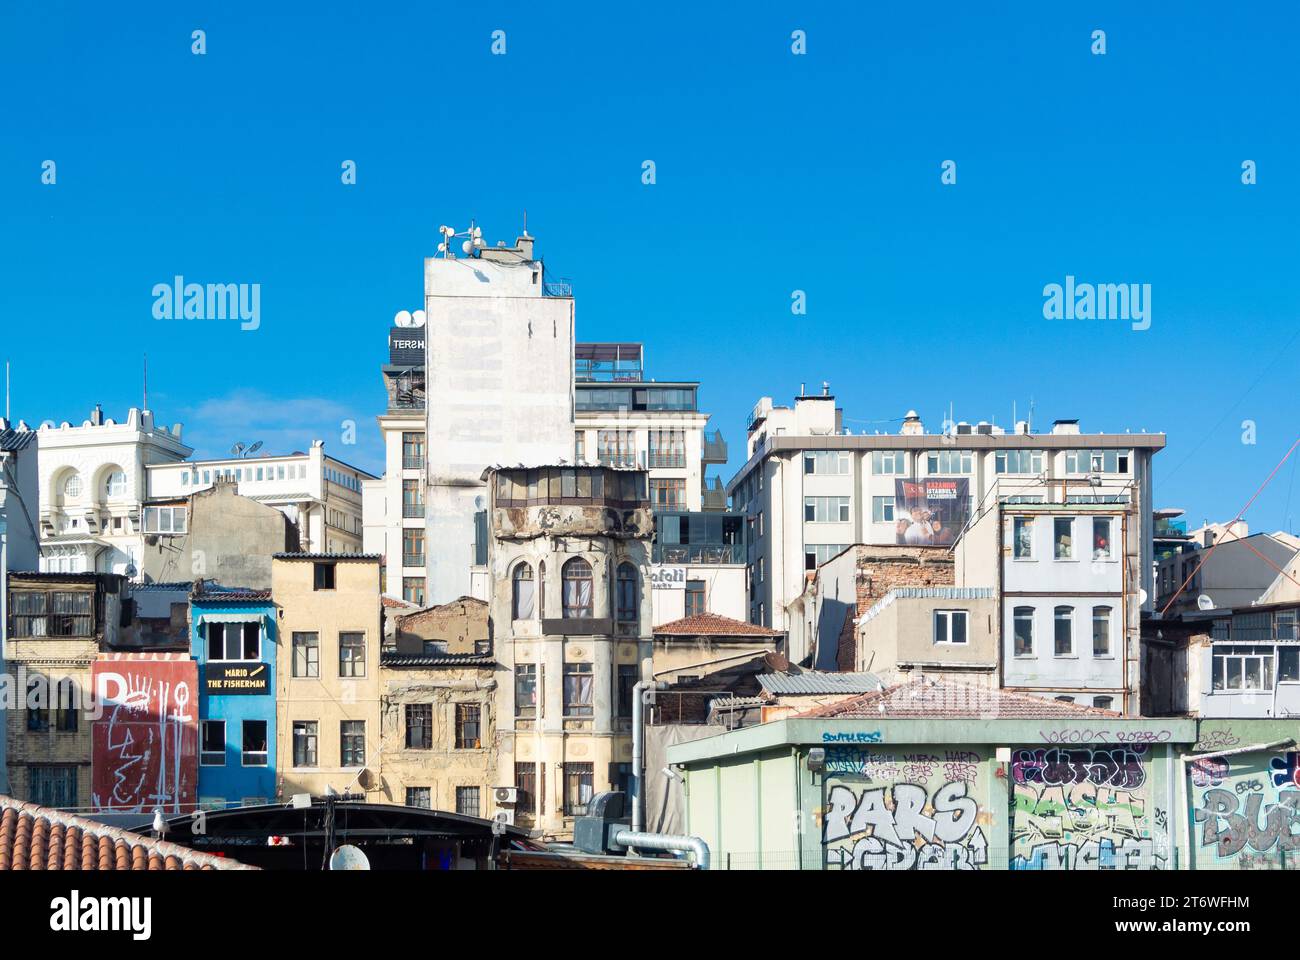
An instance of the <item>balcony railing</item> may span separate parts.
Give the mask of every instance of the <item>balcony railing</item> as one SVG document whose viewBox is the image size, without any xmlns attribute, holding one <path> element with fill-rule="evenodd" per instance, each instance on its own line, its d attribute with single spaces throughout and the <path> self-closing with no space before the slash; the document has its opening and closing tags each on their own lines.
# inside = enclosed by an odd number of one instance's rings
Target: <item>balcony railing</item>
<svg viewBox="0 0 1300 960">
<path fill-rule="evenodd" d="M 704 463 L 720 464 L 728 462 L 728 447 L 726 441 L 722 438 L 721 431 L 715 431 L 712 436 L 706 433 L 703 437 L 702 459 Z"/>
<path fill-rule="evenodd" d="M 403 503 L 403 518 L 424 518 L 426 514 L 425 509 L 425 503 Z"/>
<path fill-rule="evenodd" d="M 411 470 L 416 469 L 423 469 L 425 466 L 425 459 L 423 455 L 404 455 L 403 460 L 403 469 Z"/>
<path fill-rule="evenodd" d="M 403 567 L 414 567 L 423 568 L 425 565 L 425 554 L 409 554 L 403 553 Z"/>
<path fill-rule="evenodd" d="M 569 278 L 557 278 L 545 280 L 543 284 L 543 295 L 549 297 L 573 297 L 572 282 Z"/>
<path fill-rule="evenodd" d="M 719 544 L 715 543 L 695 544 L 673 544 L 655 543 L 652 549 L 652 558 L 654 563 L 683 564 L 740 564 L 745 562 L 744 544 Z"/>
<path fill-rule="evenodd" d="M 682 469 L 686 468 L 686 458 L 684 453 L 660 453 L 651 451 L 647 457 L 647 466 L 652 469 L 657 468 Z"/>
</svg>

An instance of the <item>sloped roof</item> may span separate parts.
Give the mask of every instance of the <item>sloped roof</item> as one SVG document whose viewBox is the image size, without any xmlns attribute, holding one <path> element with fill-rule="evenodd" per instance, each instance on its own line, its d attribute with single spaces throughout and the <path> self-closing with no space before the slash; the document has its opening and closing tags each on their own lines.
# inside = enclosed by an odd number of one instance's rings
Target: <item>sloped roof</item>
<svg viewBox="0 0 1300 960">
<path fill-rule="evenodd" d="M 918 679 L 800 713 L 799 718 L 877 719 L 881 718 L 951 719 L 1104 718 L 1121 718 L 1123 713 L 1084 706 L 1006 690 L 992 689 L 946 680 Z"/>
<path fill-rule="evenodd" d="M 879 690 L 882 681 L 876 675 L 868 672 L 845 672 L 808 671 L 799 673 L 758 674 L 757 679 L 765 692 L 775 695 L 834 694 L 856 694 Z"/>
<path fill-rule="evenodd" d="M 495 656 L 489 653 L 440 654 L 404 653 L 393 651 L 381 652 L 380 662 L 383 667 L 437 667 L 442 668 L 484 666 L 495 666 Z"/>
<path fill-rule="evenodd" d="M 37 433 L 32 430 L 17 430 L 11 427 L 0 430 L 0 451 L 11 452 L 16 452 L 24 450 L 36 439 Z"/>
<path fill-rule="evenodd" d="M 200 852 L 167 841 L 159 840 L 53 809 L 0 795 L 0 871 L 32 869 L 39 870 L 252 870 L 257 868 L 226 858 Z"/>
<path fill-rule="evenodd" d="M 654 635 L 685 636 L 716 636 L 772 638 L 781 636 L 783 632 L 774 630 L 758 625 L 740 621 L 717 614 L 707 612 L 686 617 L 655 627 L 653 631 Z"/>
</svg>

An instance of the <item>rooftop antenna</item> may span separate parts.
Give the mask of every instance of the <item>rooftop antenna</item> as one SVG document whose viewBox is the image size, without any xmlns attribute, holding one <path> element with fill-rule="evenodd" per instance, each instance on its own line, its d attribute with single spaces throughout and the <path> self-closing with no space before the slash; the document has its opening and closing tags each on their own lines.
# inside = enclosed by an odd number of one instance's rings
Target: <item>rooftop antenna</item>
<svg viewBox="0 0 1300 960">
<path fill-rule="evenodd" d="M 148 410 L 147 387 L 147 354 L 143 354 L 143 381 L 142 412 Z"/>
<path fill-rule="evenodd" d="M 8 423 L 11 419 L 10 408 L 10 361 L 7 360 L 5 366 L 5 377 L 6 381 L 5 400 L 5 419 Z"/>
</svg>

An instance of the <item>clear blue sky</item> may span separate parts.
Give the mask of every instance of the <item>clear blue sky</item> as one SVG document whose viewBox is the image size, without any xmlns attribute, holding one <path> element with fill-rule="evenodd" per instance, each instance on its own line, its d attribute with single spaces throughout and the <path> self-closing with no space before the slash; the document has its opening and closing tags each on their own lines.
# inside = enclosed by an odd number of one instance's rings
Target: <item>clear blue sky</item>
<svg viewBox="0 0 1300 960">
<path fill-rule="evenodd" d="M 80 421 L 97 400 L 115 417 L 140 400 L 141 354 L 149 353 L 151 406 L 165 422 L 182 421 L 199 455 L 223 454 L 235 440 L 263 439 L 271 450 L 302 449 L 318 435 L 332 452 L 375 471 L 382 465 L 374 418 L 385 402 L 379 372 L 392 313 L 420 305 L 422 258 L 434 252 L 438 224 L 480 222 L 489 241 L 514 238 L 525 210 L 551 272 L 574 279 L 580 339 L 644 340 L 652 376 L 702 380 L 702 403 L 742 459 L 745 415 L 761 394 L 787 403 L 802 382 L 829 381 L 855 433 L 915 408 L 937 429 L 950 401 L 958 419 L 1008 421 L 1034 401 L 1036 425 L 1079 416 L 1085 430 L 1165 430 L 1170 444 L 1156 459 L 1157 505 L 1185 506 L 1192 520 L 1231 517 L 1295 439 L 1300 201 L 1295 5 L 1179 4 L 1177 16 L 1140 15 L 1132 4 L 767 4 L 558 5 L 337 4 L 169 3 L 122 5 L 15 0 L 0 10 L 0 307 L 16 417 Z M 193 281 L 262 284 L 261 329 L 247 333 L 230 322 L 154 320 L 150 289 L 179 273 Z M 1082 281 L 1152 284 L 1153 326 L 1042 319 L 1042 288 L 1070 274 Z M 1291 462 L 1247 516 L 1254 529 L 1278 529 L 1300 510 Z M 357 446 L 340 445 L 340 421 L 358 421 Z M 791 30 L 807 31 L 807 55 L 791 55 Z M 957 161 L 957 185 L 940 185 L 941 162 Z M 1107 31 L 1107 55 L 1090 54 L 1092 30 Z M 807 291 L 807 316 L 790 314 L 794 289 Z M 207 31 L 207 55 L 191 54 L 192 30 Z M 1258 184 L 1241 184 L 1242 160 L 1258 163 Z M 357 162 L 357 185 L 340 184 L 342 161 Z M 57 162 L 57 185 L 41 185 L 41 163 Z M 494 29 L 506 30 L 506 55 L 489 52 Z M 1242 444 L 1242 420 L 1256 422 L 1257 444 Z M 657 163 L 657 184 L 640 183 L 645 159 Z"/>
</svg>

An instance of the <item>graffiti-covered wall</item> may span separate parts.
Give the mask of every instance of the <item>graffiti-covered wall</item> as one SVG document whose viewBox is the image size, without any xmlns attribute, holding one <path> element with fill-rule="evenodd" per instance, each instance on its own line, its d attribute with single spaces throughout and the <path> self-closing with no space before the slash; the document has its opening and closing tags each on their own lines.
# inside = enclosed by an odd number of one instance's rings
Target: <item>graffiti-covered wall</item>
<svg viewBox="0 0 1300 960">
<path fill-rule="evenodd" d="M 989 844 L 995 813 L 991 804 L 983 754 L 978 750 L 923 747 L 827 746 L 826 799 L 822 827 L 825 867 L 832 870 L 983 869 L 989 864 Z"/>
<path fill-rule="evenodd" d="M 1108 869 L 1131 870 L 1159 869 L 1168 867 L 1167 814 L 1157 809 L 1152 794 L 1151 747 L 1145 744 L 1031 747 L 1013 750 L 1010 771 L 1012 786 L 1011 869 Z"/>
<path fill-rule="evenodd" d="M 1187 763 L 1193 861 L 1196 869 L 1296 869 L 1300 864 L 1300 754 L 1293 743 L 1274 750 L 1231 751 L 1281 739 L 1279 726 L 1269 730 L 1234 730 L 1229 724 L 1203 729 L 1195 753 L 1202 758 Z M 1224 755 L 1204 756 L 1213 749 L 1224 749 Z M 1236 723 L 1240 727 L 1259 725 Z"/>
<path fill-rule="evenodd" d="M 92 804 L 99 810 L 181 812 L 191 810 L 196 802 L 198 754 L 198 689 L 196 664 L 186 656 L 109 654 L 91 665 L 97 708 L 103 712 L 92 722 Z"/>
</svg>

